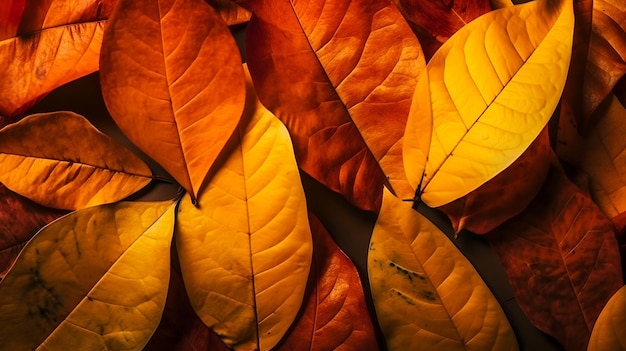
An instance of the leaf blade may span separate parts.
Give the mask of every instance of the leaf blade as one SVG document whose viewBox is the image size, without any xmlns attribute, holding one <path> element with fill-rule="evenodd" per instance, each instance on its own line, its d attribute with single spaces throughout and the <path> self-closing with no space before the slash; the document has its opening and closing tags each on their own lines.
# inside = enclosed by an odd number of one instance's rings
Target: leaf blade
<svg viewBox="0 0 626 351">
<path fill-rule="evenodd" d="M 626 350 L 626 340 L 622 331 L 625 322 L 624 317 L 626 314 L 626 288 L 622 287 L 612 296 L 602 310 L 594 327 L 591 336 L 587 350 L 589 351 L 612 350 Z"/>
</svg>

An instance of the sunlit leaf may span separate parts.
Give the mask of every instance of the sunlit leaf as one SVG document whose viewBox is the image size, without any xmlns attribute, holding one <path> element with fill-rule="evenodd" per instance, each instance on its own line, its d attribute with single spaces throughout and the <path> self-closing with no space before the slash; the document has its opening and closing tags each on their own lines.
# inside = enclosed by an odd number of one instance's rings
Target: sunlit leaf
<svg viewBox="0 0 626 351">
<path fill-rule="evenodd" d="M 64 211 L 51 209 L 38 205 L 27 199 L 7 189 L 4 185 L 0 184 L 0 279 L 4 278 L 5 274 L 12 265 L 19 253 L 26 243 L 35 233 L 45 225 L 64 214 Z"/>
<path fill-rule="evenodd" d="M 369 248 L 368 269 L 373 298 L 379 322 L 390 350 L 517 350 L 518 346 L 513 332 L 499 304 L 473 267 L 442 232 L 419 213 L 385 191 L 382 208 L 373 232 Z"/>
<path fill-rule="evenodd" d="M 412 171 L 410 181 L 415 187 L 421 184 L 420 199 L 431 207 L 438 207 L 465 195 L 478 187 L 507 167 L 524 152 L 545 126 L 557 105 L 566 77 L 571 49 L 574 19 L 571 0 L 556 6 L 554 1 L 541 0 L 496 10 L 482 16 L 462 28 L 441 47 L 428 64 L 428 75 L 421 75 L 420 80 L 429 78 L 429 84 L 419 82 L 414 104 L 421 106 L 410 115 L 407 129 L 413 125 L 412 119 L 433 118 L 432 139 L 428 153 L 428 160 L 424 174 Z M 411 153 L 426 135 L 417 133 L 420 137 L 405 141 L 405 151 Z M 409 159 L 404 164 L 416 161 Z"/>
<path fill-rule="evenodd" d="M 103 97 L 112 117 L 132 142 L 161 165 L 195 198 L 217 156 L 234 130 L 242 112 L 245 98 L 245 85 L 239 52 L 227 26 L 210 6 L 201 0 L 121 0 L 112 16 L 104 38 L 100 73 Z"/>
<path fill-rule="evenodd" d="M 118 201 L 138 191 L 151 181 L 151 171 L 141 159 L 121 144 L 96 129 L 82 116 L 69 112 L 56 112 L 32 115 L 15 124 L 6 127 L 0 131 L 0 181 L 10 189 L 30 199 L 46 206 L 64 209 L 76 209 Z"/>
<path fill-rule="evenodd" d="M 231 26 L 248 22 L 251 16 L 251 12 L 248 10 L 238 5 L 235 1 L 231 0 L 206 0 L 216 10 L 227 25 Z"/>
<path fill-rule="evenodd" d="M 0 106 L 0 115 L 10 118 L 3 123 L 10 122 L 48 93 L 59 86 L 97 70 L 104 26 L 115 0 L 42 0 L 40 1 L 3 1 L 2 9 L 8 8 L 10 22 L 5 33 L 0 29 Z"/>
<path fill-rule="evenodd" d="M 277 344 L 295 319 L 302 303 L 312 258 L 312 241 L 307 215 L 305 199 L 289 135 L 282 123 L 259 103 L 250 87 L 246 110 L 229 148 L 225 150 L 226 158 L 199 197 L 198 207 L 194 207 L 187 197 L 181 200 L 177 223 L 176 240 L 183 276 L 191 304 L 202 320 L 231 348 L 268 350 Z"/>
<path fill-rule="evenodd" d="M 48 225 L 29 242 L 11 270 L 0 285 L 0 349 L 7 350 L 136 350 L 143 347 L 157 326 L 165 303 L 170 269 L 170 247 L 174 223 L 175 207 L 171 201 L 157 203 L 120 203 L 89 208 L 72 213 Z"/>
<path fill-rule="evenodd" d="M 539 192 L 547 176 L 552 156 L 547 126 L 529 147 L 515 162 L 493 178 L 468 194 L 439 208 L 443 212 L 449 217 L 456 233 L 466 229 L 476 234 L 485 234 L 524 210 Z"/>
<path fill-rule="evenodd" d="M 622 351 L 626 349 L 626 285 L 616 292 L 607 303 L 600 314 L 592 332 L 587 351 L 603 351 L 607 350 L 616 351 Z"/>
<path fill-rule="evenodd" d="M 488 235 L 490 242 L 498 255 L 508 276 L 521 309 L 536 327 L 555 338 L 568 350 L 584 350 L 596 319 L 608 299 L 623 285 L 620 258 L 613 228 L 610 222 L 587 195 L 580 190 L 559 171 L 552 168 L 546 183 L 537 197 L 522 214 L 508 221 Z"/>
<path fill-rule="evenodd" d="M 363 288 L 358 274 L 354 265 L 335 243 L 320 221 L 311 212 L 309 217 L 313 238 L 313 262 L 305 299 L 304 309 L 300 314 L 293 327 L 277 350 L 309 350 L 313 351 L 336 350 L 375 351 L 379 350 L 375 334 L 368 310 L 365 303 Z"/>
<path fill-rule="evenodd" d="M 248 26 L 246 41 L 248 63 L 261 101 L 286 124 L 292 136 L 299 166 L 307 173 L 334 191 L 342 194 L 352 203 L 362 208 L 376 210 L 380 205 L 382 184 L 389 186 L 396 195 L 407 200 L 414 197 L 414 189 L 407 183 L 402 161 L 402 138 L 417 77 L 424 67 L 424 60 L 419 43 L 395 6 L 386 0 L 362 1 L 328 0 L 317 1 L 262 0 L 250 3 L 255 14 Z"/>
</svg>

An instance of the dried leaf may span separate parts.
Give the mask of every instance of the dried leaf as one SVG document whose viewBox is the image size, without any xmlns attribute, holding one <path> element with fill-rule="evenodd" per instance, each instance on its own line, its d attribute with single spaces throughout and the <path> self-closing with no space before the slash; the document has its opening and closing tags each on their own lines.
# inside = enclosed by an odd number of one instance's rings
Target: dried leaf
<svg viewBox="0 0 626 351">
<path fill-rule="evenodd" d="M 228 28 L 213 9 L 202 0 L 121 0 L 112 16 L 104 38 L 100 73 L 103 97 L 112 117 L 132 142 L 161 165 L 195 198 L 206 177 L 209 170 L 235 128 L 241 114 L 245 100 L 245 85 L 239 52 Z"/>
<path fill-rule="evenodd" d="M 265 0 L 250 3 L 255 16 L 248 25 L 246 41 L 248 63 L 261 101 L 286 124 L 292 136 L 299 166 L 307 173 L 334 191 L 342 194 L 352 203 L 364 209 L 375 210 L 380 206 L 382 184 L 389 186 L 396 195 L 402 198 L 414 198 L 414 189 L 407 183 L 402 161 L 401 142 L 417 77 L 424 66 L 424 59 L 418 42 L 399 12 L 389 1 L 379 0 L 365 2 L 337 0 L 313 1 Z"/>
<path fill-rule="evenodd" d="M 74 212 L 48 225 L 30 241 L 0 286 L 0 350 L 77 350 L 119 350 L 142 349 L 157 326 L 165 303 L 170 267 L 170 247 L 174 223 L 175 207 L 171 201 L 157 203 L 119 203 L 94 207 Z"/>
<path fill-rule="evenodd" d="M 277 344 L 295 319 L 302 303 L 312 257 L 312 241 L 307 216 L 305 199 L 288 132 L 280 122 L 258 102 L 250 85 L 246 110 L 223 163 L 200 195 L 198 207 L 194 207 L 188 199 L 189 195 L 181 201 L 175 237 L 185 284 L 192 306 L 203 321 L 231 348 L 269 350 Z"/>
<path fill-rule="evenodd" d="M 626 350 L 626 334 L 624 330 L 626 323 L 626 286 L 619 289 L 611 298 L 607 303 L 600 314 L 592 332 L 587 351 L 603 351 L 608 350 L 615 351 Z"/>
<path fill-rule="evenodd" d="M 537 328 L 554 337 L 568 350 L 584 350 L 596 319 L 602 308 L 611 296 L 623 285 L 620 259 L 614 232 L 610 222 L 601 212 L 592 201 L 560 172 L 553 167 L 541 192 L 521 215 L 510 220 L 489 234 L 490 243 L 498 255 L 509 278 L 519 305 L 529 319 Z"/>
<path fill-rule="evenodd" d="M 354 264 L 341 250 L 333 240 L 320 221 L 309 211 L 309 219 L 313 236 L 313 262 L 305 299 L 304 309 L 294 324 L 293 328 L 277 350 L 309 350 L 313 351 L 336 350 L 375 351 L 379 350 L 373 326 L 366 306 L 364 294 L 360 279 Z"/>
<path fill-rule="evenodd" d="M 518 346 L 513 332 L 499 304 L 473 267 L 441 231 L 419 213 L 385 191 L 382 208 L 373 232 L 369 248 L 368 267 L 371 288 L 378 319 L 390 350 L 517 350 Z"/>
<path fill-rule="evenodd" d="M 245 23 L 249 21 L 252 13 L 248 10 L 238 5 L 235 1 L 231 0 L 206 0 L 219 14 L 222 19 L 227 25 L 231 26 Z"/>
<path fill-rule="evenodd" d="M 13 191 L 46 206 L 63 209 L 78 209 L 90 206 L 118 201 L 140 190 L 150 182 L 152 174 L 148 166 L 137 156 L 121 144 L 96 129 L 82 116 L 69 112 L 56 112 L 32 115 L 17 123 L 0 130 L 0 181 Z M 50 142 L 50 138 L 54 138 L 54 142 Z"/>
<path fill-rule="evenodd" d="M 559 7 L 549 0 L 541 0 L 490 12 L 480 17 L 461 29 L 442 46 L 428 64 L 428 75 L 421 75 L 420 80 L 429 78 L 429 84 L 419 81 L 414 103 L 417 107 L 408 118 L 407 129 L 414 133 L 414 120 L 433 118 L 432 139 L 429 150 L 419 150 L 428 153 L 428 160 L 424 174 L 421 169 L 421 163 L 405 158 L 405 166 L 409 171 L 411 184 L 421 185 L 420 196 L 422 201 L 432 207 L 438 207 L 465 195 L 501 172 L 523 153 L 543 129 L 557 105 L 566 77 L 570 55 L 574 20 L 571 0 L 563 1 Z M 410 149 L 421 149 L 421 139 L 428 137 L 425 130 L 417 137 L 405 138 L 405 154 L 416 153 Z"/>
<path fill-rule="evenodd" d="M 28 240 L 40 229 L 45 225 L 51 222 L 65 213 L 65 211 L 51 209 L 38 205 L 23 197 L 7 189 L 4 185 L 0 184 L 0 280 L 4 277 L 9 269 Z"/>
<path fill-rule="evenodd" d="M 457 234 L 462 230 L 466 229 L 476 234 L 484 234 L 494 229 L 502 223 L 523 211 L 535 197 L 541 188 L 547 176 L 552 156 L 547 126 L 539 136 L 519 158 L 503 171 L 472 192 L 439 208 L 443 212 L 448 216 L 452 223 L 454 229 Z"/>
<path fill-rule="evenodd" d="M 0 115 L 7 117 L 5 124 L 13 121 L 21 114 L 49 92 L 66 83 L 98 70 L 98 61 L 104 26 L 115 0 L 42 0 L 40 1 L 5 1 L 2 6 L 9 6 L 10 23 L 4 33 L 0 29 L 0 77 Z"/>
</svg>

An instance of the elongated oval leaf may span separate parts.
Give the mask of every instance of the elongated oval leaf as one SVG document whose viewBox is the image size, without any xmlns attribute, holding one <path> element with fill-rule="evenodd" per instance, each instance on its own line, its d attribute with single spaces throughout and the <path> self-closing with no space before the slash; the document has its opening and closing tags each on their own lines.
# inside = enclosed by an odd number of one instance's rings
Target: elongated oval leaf
<svg viewBox="0 0 626 351">
<path fill-rule="evenodd" d="M 132 142 L 161 165 L 195 198 L 210 168 L 235 128 L 242 112 L 245 100 L 245 83 L 239 52 L 227 26 L 210 6 L 201 0 L 121 0 L 114 11 L 105 35 L 101 59 L 101 82 L 105 103 L 115 121 Z"/>
<path fill-rule="evenodd" d="M 78 209 L 90 206 L 118 201 L 141 189 L 151 181 L 151 172 L 147 165 L 137 156 L 118 142 L 95 129 L 84 117 L 70 112 L 58 112 L 33 115 L 17 123 L 0 130 L 0 181 L 10 189 L 30 199 L 46 206 L 64 209 Z"/>
<path fill-rule="evenodd" d="M 170 246 L 174 223 L 175 205 L 169 201 L 158 203 L 120 203 L 89 208 L 72 213 L 48 225 L 30 241 L 0 286 L 0 349 L 5 350 L 73 350 L 77 349 L 98 350 L 142 349 L 158 324 L 167 294 Z"/>
<path fill-rule="evenodd" d="M 596 319 L 606 302 L 623 285 L 620 259 L 615 234 L 610 222 L 590 199 L 561 173 L 553 168 L 541 192 L 523 213 L 507 222 L 489 234 L 490 243 L 498 255 L 508 276 L 521 309 L 536 327 L 554 337 L 568 350 L 584 350 Z"/>
<path fill-rule="evenodd" d="M 385 191 L 382 207 L 371 238 L 368 257 L 368 270 L 374 303 L 380 324 L 390 350 L 517 350 L 518 346 L 513 332 L 498 302 L 472 266 L 441 231 L 418 212 Z"/>
<path fill-rule="evenodd" d="M 401 159 L 402 138 L 417 77 L 425 64 L 419 44 L 399 12 L 388 0 L 360 1 L 331 0 L 317 1 L 264 0 L 249 3 L 256 16 L 249 22 L 246 43 L 248 63 L 261 101 L 286 124 L 292 136 L 299 165 L 303 170 L 334 191 L 341 193 L 352 203 L 362 208 L 376 211 L 380 204 L 382 183 L 388 185 L 396 195 L 405 199 L 414 197 L 414 190 L 407 182 Z"/>
<path fill-rule="evenodd" d="M 461 29 L 442 46 L 428 64 L 428 73 L 419 79 L 428 79 L 430 83 L 419 83 L 418 87 L 423 93 L 416 92 L 414 104 L 419 104 L 425 93 L 431 104 L 415 111 L 427 115 L 409 116 L 408 128 L 412 128 L 412 119 L 433 118 L 432 140 L 428 151 L 428 161 L 424 172 L 418 169 L 409 173 L 421 175 L 409 180 L 416 186 L 421 184 L 420 199 L 432 207 L 438 207 L 467 194 L 503 170 L 522 154 L 545 126 L 557 105 L 565 82 L 571 51 L 574 20 L 571 0 L 565 0 L 559 3 L 549 0 L 541 0 L 490 12 L 480 17 Z M 406 140 L 404 147 L 409 149 L 421 147 L 418 141 Z M 422 165 L 418 160 L 412 168 Z"/>
<path fill-rule="evenodd" d="M 336 244 L 317 217 L 310 212 L 309 219 L 313 236 L 313 262 L 306 295 L 304 308 L 288 335 L 277 350 L 309 350 L 313 351 L 336 350 L 375 351 L 379 350 L 374 330 L 366 304 L 362 285 L 355 266 Z"/>
<path fill-rule="evenodd" d="M 626 350 L 626 335 L 625 331 L 626 321 L 626 287 L 622 287 L 613 295 L 602 310 L 594 327 L 591 336 L 587 350 L 590 351 L 601 351 L 605 350 L 620 351 Z"/>
<path fill-rule="evenodd" d="M 288 132 L 280 122 L 258 102 L 251 88 L 247 108 L 223 163 L 199 197 L 198 208 L 184 198 L 180 205 L 175 238 L 184 280 L 192 306 L 204 322 L 231 348 L 269 350 L 278 343 L 296 317 L 302 303 L 312 257 L 312 241 L 307 216 L 305 199 Z"/>
<path fill-rule="evenodd" d="M 3 3 L 15 5 L 9 11 L 13 24 L 0 39 L 0 114 L 8 119 L 2 123 L 14 122 L 15 118 L 52 90 L 66 83 L 98 70 L 98 63 L 104 25 L 115 0 L 44 0 L 33 2 L 7 1 Z"/>
</svg>

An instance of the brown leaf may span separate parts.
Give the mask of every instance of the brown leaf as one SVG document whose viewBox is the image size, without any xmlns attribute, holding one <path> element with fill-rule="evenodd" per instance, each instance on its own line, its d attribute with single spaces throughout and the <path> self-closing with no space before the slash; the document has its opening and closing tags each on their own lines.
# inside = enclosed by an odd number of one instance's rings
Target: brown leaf
<svg viewBox="0 0 626 351">
<path fill-rule="evenodd" d="M 545 180 L 548 173 L 552 153 L 550 144 L 547 126 L 529 147 L 514 163 L 489 181 L 467 195 L 459 199 L 438 208 L 447 215 L 451 221 L 454 229 L 457 234 L 464 228 L 478 234 L 486 234 L 507 220 L 522 212 L 539 192 Z"/>
<path fill-rule="evenodd" d="M 132 142 L 161 165 L 195 198 L 210 168 L 234 130 L 242 113 L 245 100 L 245 78 L 238 49 L 228 28 L 215 11 L 202 0 L 122 0 L 115 9 L 104 37 L 100 73 L 103 96 L 108 109 L 115 121 Z"/>
<path fill-rule="evenodd" d="M 0 10 L 0 19 L 8 15 L 10 19 L 8 27 L 0 30 L 0 77 L 0 115 L 7 117 L 6 123 L 15 121 L 17 117 L 49 92 L 62 85 L 97 70 L 100 47 L 105 23 L 113 5 L 116 0 L 46 0 L 38 1 L 28 0 L 21 3 L 9 1 L 3 3 L 14 4 L 8 9 Z"/>
<path fill-rule="evenodd" d="M 379 349 L 370 316 L 366 306 L 363 289 L 359 276 L 353 263 L 341 250 L 335 243 L 320 221 L 309 211 L 309 219 L 314 242 L 313 262 L 305 297 L 304 309 L 294 323 L 293 328 L 277 349 L 282 351 L 291 350 L 341 350 L 345 351 L 352 350 L 365 351 Z"/>
<path fill-rule="evenodd" d="M 206 0 L 216 10 L 227 25 L 231 26 L 245 23 L 249 21 L 252 13 L 248 10 L 240 6 L 232 0 Z"/>
<path fill-rule="evenodd" d="M 616 216 L 611 219 L 616 230 L 616 237 L 618 244 L 621 258 L 623 278 L 626 279 L 626 211 Z"/>
<path fill-rule="evenodd" d="M 613 90 L 613 91 L 615 95 L 623 106 L 626 108 L 626 76 L 623 76 L 616 84 Z"/>
<path fill-rule="evenodd" d="M 52 209 L 41 206 L 7 189 L 4 185 L 0 184 L 0 280 L 4 277 L 9 269 L 28 240 L 40 229 L 47 224 L 66 213 L 66 211 Z"/>
<path fill-rule="evenodd" d="M 393 0 L 403 15 L 409 22 L 414 32 L 417 36 L 424 51 L 426 59 L 430 59 L 440 46 L 453 34 L 466 24 L 483 14 L 491 11 L 490 0 L 468 0 L 446 1 L 416 0 Z"/>
<path fill-rule="evenodd" d="M 491 244 L 498 255 L 508 276 L 521 309 L 536 327 L 554 337 L 568 350 L 585 350 L 593 325 L 605 303 L 623 284 L 619 253 L 612 225 L 588 196 L 581 191 L 560 172 L 553 167 L 543 188 L 527 209 L 518 216 L 506 222 L 488 235 Z"/>
<path fill-rule="evenodd" d="M 417 77 L 425 65 L 419 43 L 395 6 L 384 0 L 362 2 L 337 0 L 314 1 L 263 0 L 250 3 L 255 14 L 248 26 L 246 41 L 248 63 L 260 100 L 286 124 L 290 131 L 299 165 L 307 173 L 331 189 L 344 195 L 350 202 L 364 209 L 374 210 L 380 207 L 382 183 L 387 184 L 398 197 L 413 199 L 414 191 L 406 179 L 402 161 L 402 138 Z"/>
</svg>

